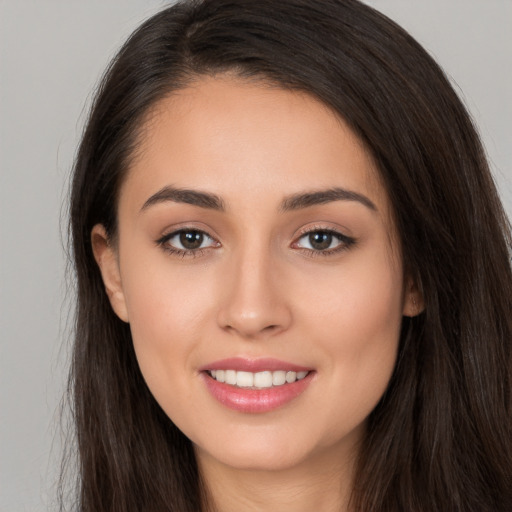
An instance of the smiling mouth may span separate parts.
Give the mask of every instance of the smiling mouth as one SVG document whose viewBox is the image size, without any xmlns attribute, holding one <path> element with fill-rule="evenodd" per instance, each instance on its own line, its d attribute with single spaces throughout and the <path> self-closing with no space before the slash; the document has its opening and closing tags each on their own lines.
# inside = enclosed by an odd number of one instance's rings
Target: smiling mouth
<svg viewBox="0 0 512 512">
<path fill-rule="evenodd" d="M 282 386 L 304 379 L 310 372 L 306 371 L 286 371 L 282 370 L 274 371 L 249 372 L 245 371 L 227 370 L 218 369 L 216 370 L 207 370 L 207 373 L 210 377 L 218 382 L 227 384 L 237 388 L 261 389 L 265 389 Z"/>
</svg>

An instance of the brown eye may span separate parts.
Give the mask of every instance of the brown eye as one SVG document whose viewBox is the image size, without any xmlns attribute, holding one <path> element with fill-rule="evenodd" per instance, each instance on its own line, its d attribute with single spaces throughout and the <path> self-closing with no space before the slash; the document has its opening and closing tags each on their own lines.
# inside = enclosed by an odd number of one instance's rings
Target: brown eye
<svg viewBox="0 0 512 512">
<path fill-rule="evenodd" d="M 198 252 L 203 249 L 218 247 L 220 244 L 206 233 L 202 231 L 194 229 L 182 229 L 166 235 L 159 240 L 157 240 L 157 244 L 170 252 L 184 254 L 192 254 Z"/>
<path fill-rule="evenodd" d="M 304 249 L 312 254 L 318 254 L 331 255 L 348 248 L 356 242 L 355 239 L 338 232 L 329 230 L 313 230 L 302 235 L 293 245 L 296 248 Z"/>
<path fill-rule="evenodd" d="M 203 233 L 198 231 L 182 231 L 179 235 L 179 240 L 182 247 L 187 250 L 192 250 L 200 248 L 203 243 L 205 237 Z"/>
<path fill-rule="evenodd" d="M 312 249 L 319 250 L 325 250 L 331 248 L 333 240 L 333 234 L 329 232 L 318 231 L 308 234 L 308 240 L 310 245 Z"/>
</svg>

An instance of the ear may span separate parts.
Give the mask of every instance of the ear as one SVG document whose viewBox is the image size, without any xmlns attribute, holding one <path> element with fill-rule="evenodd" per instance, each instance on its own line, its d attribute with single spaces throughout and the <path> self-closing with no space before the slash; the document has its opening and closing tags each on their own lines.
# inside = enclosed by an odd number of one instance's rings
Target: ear
<svg viewBox="0 0 512 512">
<path fill-rule="evenodd" d="M 411 277 L 406 278 L 406 284 L 404 294 L 403 316 L 414 317 L 418 315 L 424 311 L 425 307 L 423 294 L 421 285 L 418 285 L 418 280 Z"/>
<path fill-rule="evenodd" d="M 128 322 L 128 315 L 125 298 L 122 285 L 117 253 L 116 249 L 109 240 L 109 238 L 103 225 L 98 224 L 93 227 L 91 234 L 91 241 L 93 253 L 100 270 L 108 298 L 114 311 L 121 320 Z"/>
</svg>

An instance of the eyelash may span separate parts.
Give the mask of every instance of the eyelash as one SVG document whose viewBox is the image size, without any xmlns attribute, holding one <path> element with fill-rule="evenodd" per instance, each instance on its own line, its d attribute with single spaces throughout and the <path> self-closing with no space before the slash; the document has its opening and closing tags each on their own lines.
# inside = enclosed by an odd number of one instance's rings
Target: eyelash
<svg viewBox="0 0 512 512">
<path fill-rule="evenodd" d="M 163 236 L 155 242 L 156 244 L 164 249 L 169 254 L 184 258 L 187 257 L 198 257 L 204 254 L 206 250 L 220 245 L 217 241 L 210 236 L 205 231 L 193 228 L 182 228 L 172 232 Z M 216 245 L 205 247 L 200 247 L 196 249 L 180 249 L 169 244 L 169 241 L 182 234 L 188 234 L 192 234 L 190 233 L 198 234 L 213 241 Z"/>
<path fill-rule="evenodd" d="M 319 250 L 301 247 L 296 247 L 297 249 L 302 251 L 313 257 L 326 257 L 338 254 L 351 248 L 357 241 L 356 239 L 334 230 L 323 228 L 319 226 L 307 229 L 301 233 L 297 241 L 292 244 L 292 246 L 296 246 L 299 241 L 314 234 L 320 234 L 328 235 L 338 240 L 339 244 L 335 247 L 331 249 Z"/>
<path fill-rule="evenodd" d="M 357 241 L 356 239 L 343 234 L 335 230 L 318 227 L 314 227 L 313 229 L 309 229 L 302 232 L 297 240 L 291 246 L 313 257 L 321 256 L 326 257 L 340 253 L 352 247 Z M 193 228 L 182 228 L 163 236 L 155 243 L 168 253 L 182 258 L 189 257 L 197 257 L 201 256 L 209 249 L 219 247 L 220 243 L 213 238 L 204 231 Z M 303 247 L 297 247 L 299 241 L 315 233 L 319 233 L 333 237 L 339 241 L 339 245 L 331 249 L 319 250 Z M 178 236 L 186 233 L 190 234 L 194 233 L 211 240 L 213 244 L 206 247 L 199 247 L 195 249 L 180 249 L 169 244 L 169 241 Z"/>
</svg>

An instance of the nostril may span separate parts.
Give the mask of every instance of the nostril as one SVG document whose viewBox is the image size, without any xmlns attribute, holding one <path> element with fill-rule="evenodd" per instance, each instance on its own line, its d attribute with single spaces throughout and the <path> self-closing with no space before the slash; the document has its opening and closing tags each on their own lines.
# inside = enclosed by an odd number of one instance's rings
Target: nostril
<svg viewBox="0 0 512 512">
<path fill-rule="evenodd" d="M 250 326 L 244 325 L 228 324 L 223 327 L 228 333 L 241 335 L 243 337 L 249 339 L 256 339 L 262 337 L 271 336 L 278 333 L 283 327 L 278 324 L 273 324 L 261 327 L 262 326 Z"/>
</svg>

